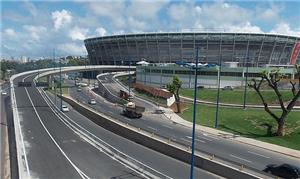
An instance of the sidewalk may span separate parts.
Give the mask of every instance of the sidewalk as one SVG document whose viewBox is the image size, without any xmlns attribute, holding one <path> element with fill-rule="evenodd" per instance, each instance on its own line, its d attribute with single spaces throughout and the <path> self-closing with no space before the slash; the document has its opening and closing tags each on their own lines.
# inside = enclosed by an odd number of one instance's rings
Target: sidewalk
<svg viewBox="0 0 300 179">
<path fill-rule="evenodd" d="M 234 141 L 246 144 L 265 149 L 275 152 L 279 153 L 300 159 L 300 151 L 280 146 L 277 145 L 264 142 L 249 138 L 243 137 L 227 132 L 208 127 L 203 126 L 196 124 L 196 130 L 203 131 L 207 133 L 211 134 L 228 139 L 234 140 Z M 165 116 L 172 121 L 178 124 L 188 127 L 192 128 L 193 125 L 192 122 L 187 121 L 183 119 L 175 113 L 169 108 L 167 108 L 159 107 L 165 111 Z"/>
<path fill-rule="evenodd" d="M 228 139 L 234 140 L 234 141 L 246 144 L 265 149 L 286 155 L 300 159 L 300 151 L 280 146 L 273 144 L 268 143 L 249 138 L 244 137 L 227 132 L 208 127 L 203 126 L 196 124 L 196 130 L 201 131 L 217 136 Z M 174 122 L 175 123 L 188 127 L 192 128 L 193 125 L 192 122 L 185 120 L 175 113 L 169 108 L 167 108 L 160 106 L 159 108 L 165 111 L 164 115 L 168 119 Z M 243 107 L 243 105 L 238 104 L 220 103 L 219 102 L 220 106 Z M 196 102 L 211 105 L 216 105 L 216 103 L 215 102 L 211 102 L 199 100 Z M 246 107 L 253 108 L 263 108 L 263 106 L 261 105 L 246 105 Z M 189 101 L 193 101 L 193 99 L 186 97 L 181 97 L 181 98 Z M 116 81 L 119 85 L 125 87 L 121 82 L 117 81 Z M 280 106 L 269 106 L 272 108 L 280 108 Z M 297 109 L 300 109 L 300 106 L 296 106 L 293 108 Z"/>
</svg>

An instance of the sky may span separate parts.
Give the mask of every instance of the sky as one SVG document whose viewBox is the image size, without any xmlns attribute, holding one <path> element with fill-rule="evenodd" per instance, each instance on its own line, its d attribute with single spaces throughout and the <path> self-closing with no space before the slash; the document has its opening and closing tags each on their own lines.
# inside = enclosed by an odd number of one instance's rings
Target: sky
<svg viewBox="0 0 300 179">
<path fill-rule="evenodd" d="M 300 0 L 288 1 L 284 0 L 280 1 L 274 1 L 270 0 L 262 1 L 248 1 L 244 0 L 236 1 L 206 1 L 178 0 L 174 1 L 170 0 L 110 0 L 88 1 L 81 0 L 67 1 L 59 1 L 55 0 L 43 1 L 5 1 L 1 0 L 1 34 L 0 38 L 1 42 L 1 58 L 9 59 L 12 57 L 17 60 L 21 56 L 26 56 L 32 59 L 38 58 L 51 57 L 54 51 L 57 56 L 76 55 L 86 55 L 86 51 L 83 40 L 87 38 L 111 35 L 150 32 L 185 32 L 189 31 L 196 32 L 211 31 L 234 32 L 271 33 L 290 35 L 300 37 Z"/>
</svg>

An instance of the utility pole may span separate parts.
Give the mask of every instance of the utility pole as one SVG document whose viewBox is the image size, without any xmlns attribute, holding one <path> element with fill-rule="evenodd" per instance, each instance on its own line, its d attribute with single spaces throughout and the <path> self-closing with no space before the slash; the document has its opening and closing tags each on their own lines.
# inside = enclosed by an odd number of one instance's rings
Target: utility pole
<svg viewBox="0 0 300 179">
<path fill-rule="evenodd" d="M 129 77 L 128 81 L 129 79 L 129 98 L 130 100 L 131 86 L 131 79 L 130 70 L 131 66 L 131 62 L 129 59 L 129 70 L 128 71 Z"/>
<path fill-rule="evenodd" d="M 62 79 L 61 66 L 61 58 L 59 59 L 60 69 L 60 97 L 61 95 L 60 100 L 60 108 L 62 111 Z"/>
<path fill-rule="evenodd" d="M 57 95 L 56 89 L 57 87 L 57 82 L 53 76 L 54 83 L 55 81 L 54 85 L 55 99 L 54 98 L 55 102 L 55 106 L 57 103 L 56 104 L 57 99 L 56 101 Z M 54 72 L 56 69 L 55 70 L 56 67 L 55 54 L 55 50 L 54 48 L 53 53 L 54 67 Z"/>
<path fill-rule="evenodd" d="M 221 73 L 222 59 L 222 54 L 219 59 L 219 66 L 217 67 L 218 69 L 218 77 L 217 82 L 218 80 L 217 84 L 218 82 L 217 89 L 218 87 L 217 92 L 217 101 L 216 108 L 215 123 L 215 128 L 219 127 L 218 126 L 218 122 L 219 110 L 219 106 L 220 90 L 220 82 L 221 76 L 220 78 Z"/>
<path fill-rule="evenodd" d="M 246 74 L 243 74 L 247 76 L 245 78 L 244 93 L 244 98 L 243 105 L 243 109 L 246 109 L 246 105 L 247 91 L 248 76 L 248 65 L 249 61 L 248 63 L 249 59 L 249 52 L 247 52 L 246 62 L 245 66 L 246 64 Z"/>
<path fill-rule="evenodd" d="M 197 81 L 198 65 L 198 54 L 199 48 L 197 45 L 196 62 L 195 76 L 194 91 L 194 98 L 193 115 L 193 122 L 192 139 L 192 147 L 191 162 L 190 175 L 190 179 L 193 179 L 194 173 L 194 168 L 195 158 L 194 154 L 195 148 L 195 134 L 196 118 L 197 102 Z"/>
</svg>

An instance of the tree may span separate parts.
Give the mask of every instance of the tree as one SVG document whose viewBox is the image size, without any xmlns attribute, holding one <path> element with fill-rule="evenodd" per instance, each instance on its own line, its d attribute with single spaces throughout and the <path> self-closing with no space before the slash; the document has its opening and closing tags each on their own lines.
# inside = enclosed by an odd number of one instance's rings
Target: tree
<svg viewBox="0 0 300 179">
<path fill-rule="evenodd" d="M 291 99 L 285 107 L 284 102 L 281 94 L 278 88 L 278 83 L 284 76 L 279 71 L 279 69 L 272 70 L 270 73 L 264 72 L 262 73 L 261 78 L 259 81 L 252 79 L 252 81 L 249 85 L 249 87 L 251 87 L 256 91 L 260 98 L 264 106 L 265 111 L 269 114 L 276 120 L 277 124 L 278 125 L 276 134 L 279 136 L 284 136 L 284 126 L 286 119 L 288 115 L 292 110 L 296 103 L 300 95 L 300 66 L 296 64 L 295 69 L 296 67 L 296 73 L 298 84 L 298 89 L 296 89 L 296 82 L 294 82 L 290 81 L 292 87 L 291 91 L 293 95 L 292 99 Z M 275 114 L 274 112 L 270 110 L 269 106 L 260 90 L 261 86 L 264 82 L 266 82 L 268 86 L 272 88 L 274 91 L 277 97 L 282 111 L 280 115 Z"/>
<path fill-rule="evenodd" d="M 168 84 L 167 87 L 168 91 L 172 93 L 174 95 L 176 104 L 177 106 L 177 112 L 180 113 L 181 113 L 180 102 L 179 89 L 181 88 L 182 84 L 182 82 L 176 74 L 174 77 L 173 75 L 173 78 L 172 83 Z"/>
</svg>

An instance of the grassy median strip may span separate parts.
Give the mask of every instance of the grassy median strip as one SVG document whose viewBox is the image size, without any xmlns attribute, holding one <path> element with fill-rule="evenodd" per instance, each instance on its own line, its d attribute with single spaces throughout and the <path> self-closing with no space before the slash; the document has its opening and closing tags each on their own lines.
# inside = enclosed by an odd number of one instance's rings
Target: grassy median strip
<svg viewBox="0 0 300 179">
<path fill-rule="evenodd" d="M 223 103 L 243 104 L 244 98 L 244 92 L 241 88 L 237 90 L 231 90 L 233 91 L 227 90 L 220 90 L 220 102 Z M 214 102 L 217 100 L 217 89 L 198 89 L 198 100 L 204 100 Z M 248 89 L 247 92 L 246 104 L 261 104 L 261 101 L 259 97 L 255 91 L 251 89 Z M 276 95 L 273 91 L 269 90 L 267 91 L 263 91 L 262 93 L 266 99 L 270 104 L 278 104 L 277 96 Z M 194 89 L 181 89 L 180 91 L 180 95 L 183 96 L 193 98 Z M 283 96 L 283 99 L 286 101 L 292 98 L 292 92 L 289 90 L 283 90 L 285 91 L 281 91 Z"/>
<path fill-rule="evenodd" d="M 247 109 L 245 110 L 237 108 L 233 108 L 219 107 L 219 122 L 218 129 L 251 138 L 295 149 L 300 150 L 300 112 L 296 111 L 292 111 L 286 120 L 285 131 L 286 129 L 286 135 L 282 137 L 275 136 L 273 135 L 277 129 L 277 125 L 274 119 L 273 119 L 262 109 Z M 197 108 L 197 124 L 210 127 L 214 127 L 215 117 L 216 108 L 212 106 L 198 105 Z M 192 121 L 193 111 L 193 106 L 188 104 L 187 108 L 180 116 L 188 121 Z"/>
</svg>

